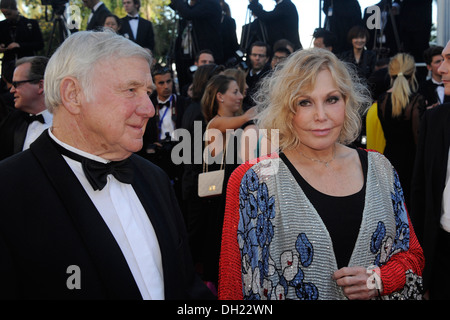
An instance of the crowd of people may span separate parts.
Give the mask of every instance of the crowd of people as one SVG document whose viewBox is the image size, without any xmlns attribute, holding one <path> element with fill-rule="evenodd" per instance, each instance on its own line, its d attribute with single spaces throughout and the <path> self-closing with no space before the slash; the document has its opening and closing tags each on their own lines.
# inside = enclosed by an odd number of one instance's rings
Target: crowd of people
<svg viewBox="0 0 450 320">
<path fill-rule="evenodd" d="M 0 201 L 4 203 L 0 220 L 0 298 L 127 299 L 366 299 L 447 299 L 445 267 L 450 257 L 440 254 L 450 246 L 449 144 L 450 46 L 429 46 L 428 19 L 422 25 L 425 41 L 403 35 L 405 16 L 427 15 L 428 1 L 381 1 L 378 5 L 383 13 L 382 38 L 369 29 L 357 1 L 324 1 L 325 27 L 314 30 L 314 48 L 302 48 L 297 9 L 291 0 L 277 0 L 273 11 L 266 11 L 257 0 L 248 1 L 254 20 L 243 28 L 241 43 L 236 38 L 236 25 L 225 0 L 172 0 L 170 6 L 180 17 L 175 52 L 175 67 L 153 60 L 155 40 L 152 23 L 139 16 L 140 0 L 122 0 L 127 16 L 119 19 L 99 0 L 82 1 L 91 11 L 86 30 L 73 32 L 50 57 L 35 55 L 44 45 L 38 22 L 19 15 L 15 0 L 1 0 L 0 7 L 6 19 L 0 23 L 0 48 L 3 55 L 0 121 Z M 220 172 L 220 192 L 212 197 L 201 194 L 200 175 Z M 22 274 L 32 264 L 40 277 L 23 279 Z M 80 268 L 82 289 L 78 288 L 80 279 L 68 273 L 72 266 Z M 418 61 L 425 61 L 427 73 L 415 67 Z"/>
</svg>

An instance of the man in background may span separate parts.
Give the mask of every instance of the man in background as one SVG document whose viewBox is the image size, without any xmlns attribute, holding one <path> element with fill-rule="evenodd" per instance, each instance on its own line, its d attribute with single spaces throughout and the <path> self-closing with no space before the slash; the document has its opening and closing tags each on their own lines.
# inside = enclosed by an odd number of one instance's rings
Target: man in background
<svg viewBox="0 0 450 320">
<path fill-rule="evenodd" d="M 248 86 L 249 86 L 246 97 L 244 99 L 244 105 L 248 106 L 249 108 L 255 105 L 254 99 L 253 101 L 252 96 L 257 90 L 259 81 L 270 72 L 271 68 L 268 63 L 271 55 L 270 48 L 268 44 L 260 41 L 255 41 L 250 47 L 249 53 L 250 63 L 250 68 L 247 74 L 246 81 Z"/>
<path fill-rule="evenodd" d="M 291 0 L 275 0 L 276 4 L 274 10 L 269 12 L 264 10 L 261 4 L 259 4 L 258 0 L 249 0 L 249 5 L 248 7 L 257 18 L 264 23 L 267 33 L 268 38 L 266 42 L 272 48 L 277 41 L 281 39 L 288 39 L 294 46 L 294 51 L 302 48 L 299 35 L 299 19 L 297 9 Z"/>
<path fill-rule="evenodd" d="M 12 86 L 10 90 L 13 95 L 15 110 L 10 113 L 0 125 L 0 160 L 22 151 L 28 149 L 30 145 L 43 131 L 51 126 L 53 116 L 48 111 L 45 106 L 44 85 L 44 74 L 48 60 L 47 57 L 36 56 L 22 58 L 17 61 L 13 76 Z"/>
<path fill-rule="evenodd" d="M 122 26 L 119 33 L 123 35 L 127 38 L 138 44 L 144 48 L 149 50 L 150 52 L 153 51 L 155 43 L 153 26 L 151 22 L 139 16 L 139 10 L 141 5 L 140 0 L 123 0 L 123 6 L 125 11 L 127 12 L 127 16 L 121 18 Z"/>
<path fill-rule="evenodd" d="M 442 52 L 444 48 L 441 46 L 433 46 L 424 51 L 424 59 L 431 77 L 423 82 L 419 85 L 419 91 L 425 98 L 427 102 L 427 108 L 431 108 L 444 103 L 450 102 L 450 96 L 445 94 L 445 90 L 444 85 L 442 81 L 442 76 L 438 71 L 444 59 L 443 60 Z M 421 110 L 421 116 L 425 111 L 426 110 Z"/>
<path fill-rule="evenodd" d="M 109 10 L 103 2 L 98 0 L 82 0 L 84 5 L 91 10 L 91 12 L 88 18 L 88 22 L 86 30 L 98 30 L 103 27 L 103 25 L 107 15 L 111 14 L 110 10 Z"/>
</svg>

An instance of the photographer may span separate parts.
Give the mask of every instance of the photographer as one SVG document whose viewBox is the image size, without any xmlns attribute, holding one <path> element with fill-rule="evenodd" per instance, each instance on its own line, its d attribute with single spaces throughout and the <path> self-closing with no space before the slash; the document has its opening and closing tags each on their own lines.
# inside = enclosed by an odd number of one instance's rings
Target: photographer
<svg viewBox="0 0 450 320">
<path fill-rule="evenodd" d="M 171 140 L 174 130 L 181 127 L 182 119 L 185 110 L 188 104 L 188 99 L 173 93 L 173 73 L 169 68 L 156 65 L 152 73 L 153 79 L 156 89 L 152 94 L 150 98 L 155 108 L 155 116 L 149 120 L 143 138 L 143 147 L 140 154 L 160 167 L 165 171 L 171 180 L 176 192 L 177 198 L 181 200 L 181 186 L 182 166 L 174 164 L 171 159 L 171 153 L 172 149 L 177 142 Z"/>
<path fill-rule="evenodd" d="M 179 14 L 184 19 L 192 21 L 192 43 L 194 50 L 194 54 L 201 50 L 208 49 L 212 51 L 217 62 L 222 64 L 223 56 L 221 38 L 217 36 L 220 34 L 221 26 L 222 10 L 218 0 L 201 0 L 191 1 L 191 4 L 184 0 L 172 0 L 169 6 Z"/>
<path fill-rule="evenodd" d="M 0 22 L 0 53 L 3 53 L 2 66 L 2 75 L 6 74 L 5 70 L 8 68 L 14 68 L 17 59 L 28 56 L 32 56 L 36 55 L 37 51 L 44 47 L 44 43 L 40 27 L 37 20 L 26 18 L 20 15 L 17 8 L 17 4 L 15 0 L 2 0 L 0 3 L 0 9 L 6 19 Z"/>
<path fill-rule="evenodd" d="M 299 22 L 298 13 L 295 5 L 289 0 L 275 0 L 276 4 L 274 10 L 270 12 L 264 11 L 262 5 L 256 0 L 249 0 L 249 5 L 248 7 L 257 18 L 265 24 L 268 38 L 266 42 L 270 45 L 271 49 L 276 41 L 282 39 L 286 39 L 293 43 L 295 47 L 295 50 L 303 48 L 302 47 L 299 36 Z"/>
</svg>

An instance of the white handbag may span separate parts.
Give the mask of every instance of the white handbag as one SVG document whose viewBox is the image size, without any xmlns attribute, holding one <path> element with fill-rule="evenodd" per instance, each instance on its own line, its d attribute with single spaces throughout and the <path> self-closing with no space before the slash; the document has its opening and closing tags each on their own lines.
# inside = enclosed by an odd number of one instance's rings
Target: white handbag
<svg viewBox="0 0 450 320">
<path fill-rule="evenodd" d="M 206 163 L 206 158 L 204 155 L 203 164 L 203 172 L 199 174 L 198 179 L 198 197 L 210 197 L 219 196 L 223 193 L 224 172 L 225 174 L 224 165 L 226 148 L 224 148 L 221 165 L 219 170 L 212 171 L 208 172 L 208 167 Z M 208 147 L 205 146 L 205 153 Z M 206 129 L 208 131 L 209 122 Z"/>
</svg>

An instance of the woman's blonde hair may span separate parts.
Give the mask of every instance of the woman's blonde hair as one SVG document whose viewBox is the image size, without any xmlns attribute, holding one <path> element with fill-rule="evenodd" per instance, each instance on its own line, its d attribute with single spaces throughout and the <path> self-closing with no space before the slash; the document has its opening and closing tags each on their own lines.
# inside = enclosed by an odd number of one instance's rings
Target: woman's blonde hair
<svg viewBox="0 0 450 320">
<path fill-rule="evenodd" d="M 366 86 L 362 84 L 355 71 L 351 66 L 341 61 L 332 52 L 322 49 L 315 48 L 297 51 L 289 56 L 286 60 L 279 64 L 271 74 L 263 79 L 260 88 L 254 97 L 258 107 L 258 115 L 257 122 L 260 129 L 267 129 L 268 138 L 271 139 L 271 130 L 278 129 L 279 139 L 279 145 L 281 150 L 294 148 L 298 146 L 300 142 L 292 123 L 293 117 L 297 110 L 297 102 L 299 97 L 312 91 L 314 87 L 318 73 L 323 70 L 329 70 L 339 91 L 343 95 L 346 106 L 344 123 L 338 141 L 344 144 L 348 144 L 352 142 L 358 137 L 361 126 L 361 115 L 370 105 L 371 101 L 369 92 Z"/>
<path fill-rule="evenodd" d="M 404 53 L 399 53 L 392 58 L 389 64 L 389 74 L 391 78 L 392 90 L 391 100 L 392 102 L 392 116 L 396 117 L 402 114 L 402 110 L 408 105 L 410 96 L 412 93 L 417 91 L 418 87 L 418 83 L 415 76 L 415 60 L 411 55 Z"/>
</svg>

